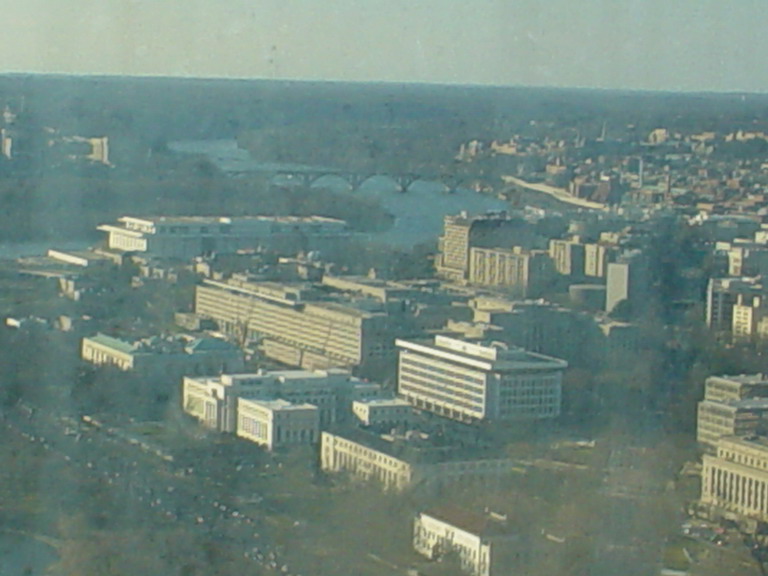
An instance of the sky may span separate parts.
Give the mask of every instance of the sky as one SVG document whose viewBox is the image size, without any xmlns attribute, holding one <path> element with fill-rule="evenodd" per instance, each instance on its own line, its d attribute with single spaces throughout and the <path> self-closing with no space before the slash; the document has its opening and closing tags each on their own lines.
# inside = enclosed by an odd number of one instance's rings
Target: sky
<svg viewBox="0 0 768 576">
<path fill-rule="evenodd" d="M 768 67 L 763 63 L 768 52 L 768 4 L 763 0 L 29 0 L 5 1 L 2 10 L 4 25 L 0 40 L 0 72 L 306 79 L 321 80 L 586 87 L 659 90 L 768 92 Z"/>
</svg>

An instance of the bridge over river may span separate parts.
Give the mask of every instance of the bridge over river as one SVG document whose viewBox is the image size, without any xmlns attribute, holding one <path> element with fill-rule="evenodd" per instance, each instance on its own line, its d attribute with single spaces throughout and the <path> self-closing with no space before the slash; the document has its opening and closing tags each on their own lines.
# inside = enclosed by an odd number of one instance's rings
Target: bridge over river
<svg viewBox="0 0 768 576">
<path fill-rule="evenodd" d="M 464 178 L 455 175 L 432 173 L 399 173 L 395 171 L 361 170 L 350 170 L 334 167 L 316 166 L 292 163 L 261 162 L 253 159 L 247 151 L 239 148 L 235 140 L 192 140 L 170 142 L 168 146 L 173 152 L 204 155 L 226 174 L 235 177 L 251 174 L 259 174 L 269 176 L 273 184 L 280 186 L 300 185 L 309 188 L 328 188 L 336 190 L 357 191 L 383 190 L 400 192 L 419 191 L 426 185 L 437 188 L 444 192 L 451 192 L 466 185 Z"/>
<path fill-rule="evenodd" d="M 394 218 L 394 226 L 388 230 L 370 234 L 369 241 L 399 247 L 406 247 L 425 242 L 435 242 L 443 227 L 443 217 L 447 214 L 455 214 L 463 210 L 475 214 L 493 210 L 503 210 L 508 208 L 508 204 L 501 200 L 457 185 L 449 194 L 449 184 L 439 181 L 429 181 L 425 178 L 410 174 L 391 176 L 368 173 L 355 174 L 331 168 L 286 164 L 262 163 L 254 161 L 246 151 L 239 149 L 235 140 L 171 141 L 168 148 L 176 152 L 205 155 L 221 169 L 235 177 L 239 174 L 258 173 L 271 175 L 273 183 L 278 186 L 284 184 L 289 186 L 292 181 L 317 187 L 326 187 L 336 190 L 359 190 L 379 202 Z M 404 188 L 411 193 L 401 193 Z"/>
</svg>

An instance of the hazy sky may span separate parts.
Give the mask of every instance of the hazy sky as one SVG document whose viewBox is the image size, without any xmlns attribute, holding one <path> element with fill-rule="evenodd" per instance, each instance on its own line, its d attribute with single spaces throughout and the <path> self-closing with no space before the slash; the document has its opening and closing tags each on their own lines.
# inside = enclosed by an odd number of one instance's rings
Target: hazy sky
<svg viewBox="0 0 768 576">
<path fill-rule="evenodd" d="M 768 50 L 768 2 L 761 0 L 5 0 L 2 13 L 4 25 L 0 40 L 0 72 L 213 76 L 528 85 L 581 86 L 656 89 L 768 91 L 768 67 L 764 63 Z"/>
</svg>

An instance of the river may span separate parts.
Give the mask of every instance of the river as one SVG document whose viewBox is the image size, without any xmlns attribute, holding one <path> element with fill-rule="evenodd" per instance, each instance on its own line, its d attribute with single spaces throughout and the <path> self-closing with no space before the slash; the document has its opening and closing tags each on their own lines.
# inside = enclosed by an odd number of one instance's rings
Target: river
<svg viewBox="0 0 768 576">
<path fill-rule="evenodd" d="M 370 241 L 401 247 L 434 241 L 443 230 L 443 216 L 465 210 L 472 215 L 493 210 L 502 210 L 508 207 L 506 202 L 465 189 L 460 188 L 450 193 L 445 192 L 443 183 L 419 180 L 413 183 L 405 194 L 393 189 L 392 179 L 382 176 L 369 178 L 358 191 L 348 192 L 348 186 L 340 179 L 328 178 L 325 185 L 338 187 L 337 191 L 369 196 L 378 200 L 381 204 L 395 219 L 394 227 L 386 231 L 370 235 Z M 181 153 L 205 155 L 224 172 L 232 174 L 255 173 L 267 173 L 280 170 L 303 169 L 322 171 L 324 167 L 263 163 L 255 162 L 246 150 L 239 149 L 235 140 L 195 140 L 169 142 L 169 149 Z"/>
</svg>

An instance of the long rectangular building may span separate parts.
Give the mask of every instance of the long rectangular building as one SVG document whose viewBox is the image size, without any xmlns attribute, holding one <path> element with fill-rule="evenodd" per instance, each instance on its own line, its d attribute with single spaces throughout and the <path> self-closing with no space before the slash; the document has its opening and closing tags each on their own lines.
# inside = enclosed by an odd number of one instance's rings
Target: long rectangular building
<svg viewBox="0 0 768 576">
<path fill-rule="evenodd" d="M 308 403 L 317 407 L 319 424 L 325 426 L 335 423 L 338 419 L 342 420 L 355 401 L 368 398 L 378 398 L 381 394 L 381 387 L 377 384 L 362 381 L 341 370 L 313 371 L 291 370 L 253 373 L 225 374 L 215 377 L 185 377 L 183 381 L 183 410 L 210 428 L 224 432 L 234 432 L 236 428 L 238 400 L 242 398 L 265 400 L 281 399 L 298 404 Z"/>
<path fill-rule="evenodd" d="M 93 336 L 83 338 L 81 344 L 81 358 L 85 361 L 98 366 L 114 366 L 124 371 L 135 371 L 146 376 L 180 377 L 184 375 L 216 374 L 225 371 L 239 371 L 244 367 L 243 352 L 228 342 L 212 338 L 185 338 L 177 336 L 154 337 L 133 341 L 127 341 L 99 333 Z"/>
<path fill-rule="evenodd" d="M 438 335 L 432 344 L 398 339 L 396 344 L 400 351 L 398 377 L 398 394 L 419 408 L 459 421 L 472 422 L 483 420 L 508 420 L 553 418 L 560 415 L 562 376 L 568 365 L 566 361 L 501 345 L 482 345 Z"/>
<path fill-rule="evenodd" d="M 98 226 L 98 230 L 107 233 L 107 244 L 110 249 L 128 252 L 141 252 L 157 257 L 187 259 L 214 252 L 229 253 L 248 248 L 255 248 L 265 243 L 273 247 L 285 242 L 293 243 L 310 238 L 328 238 L 347 234 L 347 225 L 345 221 L 317 216 L 304 217 L 286 216 L 257 216 L 237 217 L 171 216 L 135 217 L 125 216 L 118 219 L 117 223 Z"/>
<path fill-rule="evenodd" d="M 322 369 L 330 367 L 360 368 L 395 360 L 394 335 L 409 332 L 407 318 L 401 314 L 389 314 L 393 307 L 363 299 L 345 301 L 305 300 L 301 291 L 289 286 L 266 283 L 244 282 L 223 282 L 206 280 L 196 288 L 195 311 L 199 316 L 216 321 L 221 330 L 239 338 L 259 341 L 266 355 L 286 364 L 311 369 Z"/>
<path fill-rule="evenodd" d="M 724 437 L 717 442 L 717 455 L 703 455 L 701 504 L 710 509 L 710 513 L 713 517 L 720 516 L 736 520 L 749 520 L 768 523 L 768 438 L 752 436 L 747 438 L 733 437 Z"/>
<path fill-rule="evenodd" d="M 321 434 L 320 457 L 321 468 L 324 472 L 347 474 L 357 480 L 377 483 L 386 491 L 399 492 L 419 486 L 454 484 L 470 481 L 496 479 L 516 471 L 516 463 L 509 459 L 461 455 L 450 449 L 441 451 L 398 450 L 394 439 L 385 440 L 373 434 L 353 433 L 342 435 L 324 431 Z"/>
</svg>

